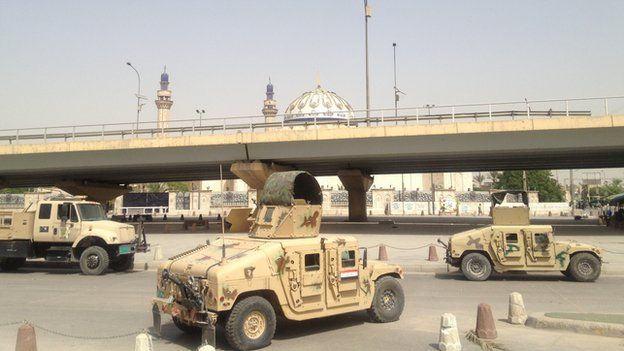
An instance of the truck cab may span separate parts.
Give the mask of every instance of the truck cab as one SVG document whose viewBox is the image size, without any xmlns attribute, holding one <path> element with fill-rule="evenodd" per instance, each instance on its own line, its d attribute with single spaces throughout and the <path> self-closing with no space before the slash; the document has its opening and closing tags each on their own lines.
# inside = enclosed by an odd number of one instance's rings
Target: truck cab
<svg viewBox="0 0 624 351">
<path fill-rule="evenodd" d="M 27 258 L 43 258 L 47 261 L 60 262 L 79 262 L 84 274 L 97 275 L 104 273 L 109 267 L 117 271 L 129 270 L 133 265 L 137 244 L 134 227 L 108 220 L 101 204 L 89 201 L 82 197 L 60 197 L 46 200 L 31 205 L 23 212 L 6 213 L 0 214 L 3 219 L 0 229 L 0 267 L 4 270 L 13 270 L 22 266 Z"/>
</svg>

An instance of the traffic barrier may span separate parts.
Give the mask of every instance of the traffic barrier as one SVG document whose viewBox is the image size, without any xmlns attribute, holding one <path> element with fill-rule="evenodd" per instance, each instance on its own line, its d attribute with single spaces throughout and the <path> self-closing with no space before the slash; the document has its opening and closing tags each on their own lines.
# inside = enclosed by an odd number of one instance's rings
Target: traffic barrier
<svg viewBox="0 0 624 351">
<path fill-rule="evenodd" d="M 194 232 L 196 232 L 197 227 L 197 223 L 192 223 L 191 227 L 191 231 Z"/>
<path fill-rule="evenodd" d="M 169 232 L 169 225 L 167 222 L 164 227 L 164 232 L 167 233 Z"/>
<path fill-rule="evenodd" d="M 476 327 L 475 331 L 478 338 L 487 339 L 494 339 L 497 337 L 497 333 L 491 306 L 488 304 L 482 303 L 478 305 L 477 316 L 477 320 Z"/>
<path fill-rule="evenodd" d="M 149 266 L 148 268 L 148 264 L 146 261 L 144 265 L 144 270 L 148 270 Z"/>
<path fill-rule="evenodd" d="M 15 351 L 37 351 L 36 338 L 34 327 L 28 323 L 24 323 L 23 325 L 19 327 L 18 331 L 16 344 Z"/>
<path fill-rule="evenodd" d="M 388 259 L 387 249 L 385 245 L 384 244 L 380 244 L 379 247 L 378 256 L 378 260 L 381 261 L 387 261 Z"/>
<path fill-rule="evenodd" d="M 428 261 L 439 261 L 439 259 L 435 245 L 429 245 L 429 250 Z"/>
<path fill-rule="evenodd" d="M 210 345 L 202 345 L 204 346 L 200 346 L 197 351 L 214 351 L 216 350 L 215 347 L 214 347 Z"/>
<path fill-rule="evenodd" d="M 461 351 L 461 347 L 462 348 L 458 332 L 456 317 L 450 313 L 444 313 L 441 317 L 440 330 L 438 348 L 441 351 Z"/>
<path fill-rule="evenodd" d="M 153 246 L 154 252 L 153 260 L 161 260 L 163 257 L 161 246 L 158 244 L 157 244 Z"/>
<path fill-rule="evenodd" d="M 517 292 L 512 292 L 509 297 L 508 322 L 512 324 L 525 324 L 528 317 L 525 308 L 522 295 Z"/>
<path fill-rule="evenodd" d="M 142 333 L 138 335 L 137 335 L 135 339 L 135 351 L 154 351 L 153 346 L 152 339 L 150 335 L 146 333 Z"/>
</svg>

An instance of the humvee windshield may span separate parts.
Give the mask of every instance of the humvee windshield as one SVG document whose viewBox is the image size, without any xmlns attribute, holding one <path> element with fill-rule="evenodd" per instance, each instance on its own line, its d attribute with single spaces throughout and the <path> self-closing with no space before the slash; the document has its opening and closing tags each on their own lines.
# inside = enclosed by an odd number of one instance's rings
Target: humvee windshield
<svg viewBox="0 0 624 351">
<path fill-rule="evenodd" d="M 77 204 L 78 208 L 82 221 L 91 221 L 106 220 L 107 218 L 105 213 L 101 205 L 97 204 Z"/>
</svg>

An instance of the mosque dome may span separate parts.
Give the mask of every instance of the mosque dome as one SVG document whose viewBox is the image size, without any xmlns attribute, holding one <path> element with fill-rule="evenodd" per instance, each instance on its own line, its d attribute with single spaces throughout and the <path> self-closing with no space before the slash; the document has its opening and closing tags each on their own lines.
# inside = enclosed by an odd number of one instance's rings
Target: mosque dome
<svg viewBox="0 0 624 351">
<path fill-rule="evenodd" d="M 284 121 L 312 121 L 316 119 L 317 121 L 326 120 L 346 120 L 354 117 L 353 109 L 347 101 L 333 92 L 327 90 L 318 85 L 316 89 L 304 93 L 292 102 L 285 111 Z"/>
</svg>

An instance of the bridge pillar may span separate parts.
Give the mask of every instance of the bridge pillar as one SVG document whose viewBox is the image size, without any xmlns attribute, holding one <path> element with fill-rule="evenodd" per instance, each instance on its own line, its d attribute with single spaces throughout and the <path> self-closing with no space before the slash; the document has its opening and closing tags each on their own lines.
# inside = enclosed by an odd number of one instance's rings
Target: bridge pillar
<svg viewBox="0 0 624 351">
<path fill-rule="evenodd" d="M 246 162 L 237 162 L 231 165 L 230 171 L 246 183 L 251 188 L 256 189 L 257 193 L 257 199 L 260 199 L 260 196 L 266 181 L 271 174 L 278 172 L 291 170 L 291 167 L 272 163 L 265 163 L 260 161 Z"/>
<path fill-rule="evenodd" d="M 349 207 L 348 221 L 355 222 L 363 222 L 367 221 L 366 202 L 366 193 L 373 184 L 374 178 L 358 169 L 349 169 L 345 170 L 340 170 L 337 175 L 347 191 L 348 191 Z"/>
<path fill-rule="evenodd" d="M 60 181 L 55 184 L 55 186 L 73 195 L 86 195 L 88 200 L 95 201 L 103 204 L 131 191 L 130 187 L 114 184 L 102 183 L 83 181 Z"/>
</svg>

